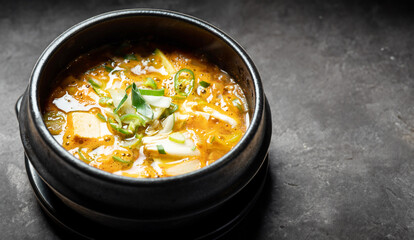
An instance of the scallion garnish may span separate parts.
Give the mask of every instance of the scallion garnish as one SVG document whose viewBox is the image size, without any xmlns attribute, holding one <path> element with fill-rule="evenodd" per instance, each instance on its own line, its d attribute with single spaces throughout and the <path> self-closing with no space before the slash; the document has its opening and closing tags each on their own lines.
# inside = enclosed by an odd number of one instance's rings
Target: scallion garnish
<svg viewBox="0 0 414 240">
<path fill-rule="evenodd" d="M 128 126 L 128 131 L 130 131 L 134 133 L 136 132 L 138 126 L 141 125 L 139 121 L 131 121 Z"/>
<path fill-rule="evenodd" d="M 106 93 L 102 90 L 100 89 L 102 85 L 100 82 L 92 78 L 89 78 L 88 81 L 97 95 L 101 97 L 106 95 Z"/>
<path fill-rule="evenodd" d="M 207 141 L 211 144 L 215 141 L 215 136 L 213 135 L 214 136 L 210 136 Z"/>
<path fill-rule="evenodd" d="M 102 87 L 102 83 L 97 80 L 93 78 L 89 77 L 88 80 L 88 81 L 92 86 L 96 88 L 100 88 Z"/>
<path fill-rule="evenodd" d="M 78 154 L 81 160 L 87 162 L 87 163 L 91 162 L 91 160 L 85 157 L 82 152 L 80 147 L 79 146 L 78 153 Z"/>
<path fill-rule="evenodd" d="M 184 96 L 188 96 L 192 92 L 194 85 L 194 79 L 195 79 L 193 71 L 189 69 L 184 68 L 177 72 L 174 78 L 174 87 L 177 94 Z"/>
<path fill-rule="evenodd" d="M 226 140 L 226 144 L 233 143 L 239 141 L 240 137 L 241 139 L 242 134 L 239 132 L 238 132 L 233 135 L 232 136 L 232 137 Z"/>
<path fill-rule="evenodd" d="M 109 123 L 113 123 L 116 124 L 117 127 L 122 127 L 122 121 L 121 121 L 119 116 L 118 115 L 111 112 L 106 112 L 107 117 L 109 115 L 108 120 L 107 118 L 107 120 Z M 113 121 L 116 120 L 116 123 Z M 109 117 L 113 117 L 111 118 L 109 118 Z"/>
<path fill-rule="evenodd" d="M 170 107 L 165 109 L 162 115 L 160 116 L 163 118 L 168 116 L 175 112 L 177 109 L 178 111 L 178 105 L 173 103 L 171 103 Z"/>
<path fill-rule="evenodd" d="M 104 117 L 101 113 L 97 113 L 97 117 L 103 121 L 106 122 L 106 120 L 105 115 Z"/>
<path fill-rule="evenodd" d="M 141 95 L 158 96 L 164 96 L 165 90 L 163 89 L 158 89 L 154 90 L 150 89 L 139 89 L 139 91 L 141 94 Z"/>
<path fill-rule="evenodd" d="M 130 163 L 130 161 L 127 161 L 117 156 L 112 156 L 112 159 L 119 162 L 124 163 Z"/>
<path fill-rule="evenodd" d="M 187 98 L 184 96 L 179 95 L 175 95 L 171 97 L 173 98 L 171 99 L 178 100 L 182 100 Z"/>
<path fill-rule="evenodd" d="M 146 81 L 143 85 L 147 87 L 149 87 L 153 89 L 157 89 L 157 86 L 155 81 L 150 77 L 149 76 L 146 80 Z"/>
<path fill-rule="evenodd" d="M 121 116 L 120 119 L 123 123 L 124 122 L 129 123 L 134 121 L 138 121 L 141 125 L 144 125 L 146 121 L 140 116 L 136 114 L 128 114 Z"/>
<path fill-rule="evenodd" d="M 163 146 L 161 145 L 157 145 L 157 149 L 160 154 L 166 154 L 166 153 Z"/>
<path fill-rule="evenodd" d="M 234 106 L 236 106 L 239 110 L 239 111 L 243 112 L 243 108 L 241 103 L 239 99 L 235 99 L 232 101 Z"/>
<path fill-rule="evenodd" d="M 113 100 L 111 98 L 107 97 L 102 97 L 99 99 L 99 103 L 100 105 L 105 107 L 113 105 Z"/>
<path fill-rule="evenodd" d="M 127 56 L 126 54 L 124 58 L 128 60 L 137 60 L 136 56 L 133 54 L 127 54 Z"/>
<path fill-rule="evenodd" d="M 210 83 L 204 81 L 200 81 L 199 83 L 201 87 L 202 86 L 204 88 L 206 88 L 210 86 Z"/>
<path fill-rule="evenodd" d="M 131 96 L 132 100 L 132 105 L 137 111 L 139 113 L 145 117 L 152 119 L 153 117 L 153 112 L 150 106 L 146 102 L 144 98 L 141 95 L 135 83 L 133 83 L 132 86 Z"/>
<path fill-rule="evenodd" d="M 129 136 L 134 134 L 135 133 L 129 130 L 124 129 L 121 127 L 120 127 L 115 123 L 110 123 L 110 126 L 116 131 L 124 135 L 125 135 Z"/>
<path fill-rule="evenodd" d="M 105 65 L 104 68 L 107 72 L 112 72 L 114 69 L 112 67 Z"/>
<path fill-rule="evenodd" d="M 185 143 L 185 136 L 182 134 L 178 132 L 174 133 L 173 133 L 169 135 L 169 140 L 173 141 L 173 142 L 182 144 Z"/>
</svg>

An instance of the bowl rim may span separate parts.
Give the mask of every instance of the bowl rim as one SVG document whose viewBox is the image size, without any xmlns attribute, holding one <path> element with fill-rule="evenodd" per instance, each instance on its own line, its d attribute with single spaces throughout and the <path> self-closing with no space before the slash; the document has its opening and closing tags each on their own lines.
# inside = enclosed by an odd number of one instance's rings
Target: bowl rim
<svg viewBox="0 0 414 240">
<path fill-rule="evenodd" d="M 250 141 L 254 136 L 261 122 L 264 110 L 264 93 L 259 74 L 253 62 L 245 51 L 238 43 L 225 33 L 213 25 L 195 17 L 185 14 L 168 10 L 160 9 L 136 8 L 132 9 L 125 9 L 108 12 L 91 17 L 71 27 L 61 34 L 50 43 L 43 52 L 37 61 L 34 67 L 30 78 L 29 87 L 29 110 L 33 119 L 35 128 L 40 136 L 55 153 L 67 163 L 78 170 L 88 175 L 108 182 L 115 183 L 117 182 L 126 185 L 140 185 L 155 184 L 160 185 L 172 182 L 176 182 L 187 181 L 209 173 L 227 164 L 239 155 L 241 151 L 246 148 Z M 209 32 L 222 40 L 234 50 L 242 61 L 246 66 L 252 78 L 255 95 L 255 109 L 250 121 L 250 125 L 241 139 L 230 151 L 216 161 L 209 165 L 194 171 L 180 175 L 160 178 L 135 178 L 118 175 L 101 170 L 84 163 L 75 157 L 62 147 L 49 132 L 44 123 L 39 104 L 39 92 L 38 83 L 42 72 L 49 58 L 56 52 L 60 45 L 70 40 L 71 37 L 78 33 L 103 22 L 115 19 L 134 17 L 149 16 L 169 18 L 185 22 L 193 25 Z"/>
</svg>

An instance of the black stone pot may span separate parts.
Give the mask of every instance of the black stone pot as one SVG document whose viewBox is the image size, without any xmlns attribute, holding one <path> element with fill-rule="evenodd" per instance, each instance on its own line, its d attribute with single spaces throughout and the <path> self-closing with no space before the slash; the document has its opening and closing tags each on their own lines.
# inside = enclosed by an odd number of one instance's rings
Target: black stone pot
<svg viewBox="0 0 414 240">
<path fill-rule="evenodd" d="M 248 185 L 262 168 L 267 168 L 265 161 L 271 135 L 270 109 L 265 107 L 265 98 L 260 77 L 253 63 L 244 50 L 231 38 L 215 27 L 201 20 L 183 14 L 162 10 L 132 9 L 106 13 L 89 19 L 69 29 L 53 41 L 45 50 L 34 67 L 28 88 L 22 97 L 18 117 L 22 142 L 27 156 L 39 177 L 65 205 L 87 219 L 110 228 L 146 232 L 177 229 L 193 225 L 206 218 L 220 214 L 218 211 Z M 227 154 L 209 166 L 180 176 L 154 179 L 137 179 L 114 175 L 87 165 L 77 159 L 64 149 L 51 135 L 43 122 L 41 113 L 42 103 L 49 93 L 58 73 L 78 56 L 105 44 L 148 37 L 167 42 L 186 49 L 205 54 L 209 60 L 232 75 L 244 90 L 248 101 L 251 120 L 249 128 L 238 144 Z"/>
</svg>

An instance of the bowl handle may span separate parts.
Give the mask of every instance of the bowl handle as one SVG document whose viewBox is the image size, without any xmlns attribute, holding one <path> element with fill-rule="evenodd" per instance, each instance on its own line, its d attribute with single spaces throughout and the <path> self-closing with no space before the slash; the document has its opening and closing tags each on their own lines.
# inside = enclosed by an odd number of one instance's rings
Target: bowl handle
<svg viewBox="0 0 414 240">
<path fill-rule="evenodd" d="M 21 95 L 17 100 L 15 106 L 15 112 L 17 117 L 18 117 L 20 110 L 21 103 L 22 101 L 23 95 Z"/>
</svg>

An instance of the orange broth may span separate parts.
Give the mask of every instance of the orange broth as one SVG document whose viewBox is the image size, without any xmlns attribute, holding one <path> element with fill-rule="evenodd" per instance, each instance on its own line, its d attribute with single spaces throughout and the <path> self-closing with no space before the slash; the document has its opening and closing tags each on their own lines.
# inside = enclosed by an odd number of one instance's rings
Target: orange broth
<svg viewBox="0 0 414 240">
<path fill-rule="evenodd" d="M 106 46 L 81 56 L 70 64 L 56 79 L 57 84 L 44 104 L 44 121 L 50 132 L 63 147 L 86 164 L 119 175 L 139 178 L 175 176 L 199 169 L 212 163 L 224 155 L 235 146 L 245 132 L 249 124 L 248 106 L 242 89 L 228 74 L 202 57 L 182 51 L 152 44 L 133 44 L 128 42 L 117 46 Z"/>
</svg>

